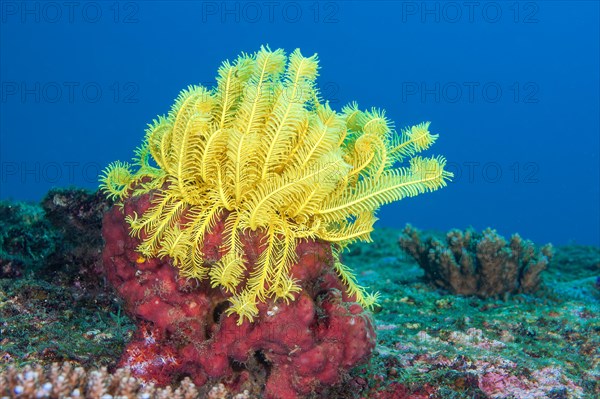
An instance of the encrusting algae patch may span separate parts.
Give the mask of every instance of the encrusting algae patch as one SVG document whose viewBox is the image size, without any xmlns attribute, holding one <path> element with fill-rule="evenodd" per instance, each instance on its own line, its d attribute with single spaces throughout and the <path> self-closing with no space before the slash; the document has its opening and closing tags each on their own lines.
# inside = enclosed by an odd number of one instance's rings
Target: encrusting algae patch
<svg viewBox="0 0 600 399">
<path fill-rule="evenodd" d="M 145 212 L 127 219 L 131 234 L 144 239 L 137 250 L 146 258 L 170 256 L 182 277 L 201 280 L 209 279 L 213 287 L 221 287 L 232 294 L 227 314 L 239 314 L 238 325 L 258 315 L 257 304 L 270 298 L 290 301 L 301 288 L 289 273 L 295 261 L 297 243 L 303 239 L 320 239 L 331 243 L 336 258 L 335 267 L 349 294 L 367 308 L 376 302 L 378 294 L 367 293 L 349 269 L 339 261 L 339 252 L 354 241 L 369 241 L 377 210 L 381 205 L 444 187 L 453 174 L 443 169 L 446 162 L 443 157 L 423 157 L 416 155 L 430 146 L 438 136 L 430 133 L 428 121 L 397 132 L 383 110 L 375 109 L 361 111 L 355 102 L 337 112 L 320 98 L 316 82 L 318 71 L 318 56 L 304 57 L 298 49 L 288 56 L 280 49 L 272 51 L 266 46 L 254 54 L 242 54 L 233 62 L 225 61 L 219 69 L 216 88 L 190 86 L 180 94 L 168 115 L 159 117 L 150 126 L 132 164 L 115 161 L 103 172 L 102 183 L 103 190 L 115 199 L 154 192 L 152 206 Z M 267 240 L 256 266 L 248 276 L 240 236 L 247 229 L 263 229 Z M 226 218 L 223 245 L 224 255 L 214 266 L 204 261 L 203 239 L 220 218 Z"/>
</svg>

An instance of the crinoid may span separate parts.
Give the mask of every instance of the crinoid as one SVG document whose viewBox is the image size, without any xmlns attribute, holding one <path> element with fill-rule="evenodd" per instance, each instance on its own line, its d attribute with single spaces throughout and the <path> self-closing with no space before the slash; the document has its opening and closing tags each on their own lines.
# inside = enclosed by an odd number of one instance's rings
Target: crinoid
<svg viewBox="0 0 600 399">
<path fill-rule="evenodd" d="M 115 162 L 106 169 L 101 179 L 103 190 L 116 199 L 153 192 L 153 204 L 145 213 L 127 217 L 131 234 L 144 239 L 137 250 L 145 257 L 170 256 L 184 278 L 209 279 L 213 287 L 221 287 L 231 293 L 229 313 L 238 313 L 240 324 L 245 319 L 252 320 L 258 314 L 257 303 L 271 298 L 289 301 L 300 288 L 289 273 L 296 256 L 295 248 L 299 239 L 319 239 L 332 243 L 336 271 L 357 301 L 368 307 L 376 301 L 376 295 L 366 293 L 348 268 L 339 262 L 340 249 L 357 240 L 369 240 L 375 218 L 374 213 L 381 205 L 443 187 L 451 176 L 442 157 L 419 157 L 417 153 L 428 148 L 438 136 L 429 133 L 429 123 L 419 124 L 396 133 L 382 110 L 373 109 L 362 112 L 354 102 L 337 112 L 321 99 L 315 83 L 318 72 L 318 56 L 304 57 L 298 49 L 287 58 L 282 49 L 273 51 L 264 46 L 256 54 L 242 54 L 232 63 L 225 61 L 218 71 L 217 86 L 213 89 L 192 85 L 180 94 L 168 115 L 160 117 L 151 124 L 132 164 Z M 216 265 L 204 261 L 203 238 L 220 218 L 226 218 L 223 239 L 224 255 Z M 257 263 L 250 271 L 247 266 L 240 238 L 244 231 L 261 229 L 267 239 Z"/>
</svg>

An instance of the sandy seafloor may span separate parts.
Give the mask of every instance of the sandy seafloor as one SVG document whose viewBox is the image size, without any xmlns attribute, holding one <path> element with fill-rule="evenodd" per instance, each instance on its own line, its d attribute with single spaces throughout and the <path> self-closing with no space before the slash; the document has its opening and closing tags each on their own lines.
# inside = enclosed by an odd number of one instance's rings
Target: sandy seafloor
<svg viewBox="0 0 600 399">
<path fill-rule="evenodd" d="M 373 243 L 353 245 L 342 260 L 356 271 L 360 283 L 381 294 L 381 310 L 374 315 L 378 344 L 370 363 L 353 371 L 353 389 L 342 391 L 341 398 L 353 391 L 358 397 L 369 398 L 586 398 L 600 398 L 600 248 L 573 245 L 557 247 L 549 268 L 543 274 L 544 286 L 533 295 L 520 294 L 501 299 L 483 299 L 451 295 L 423 281 L 423 270 L 399 248 L 397 241 L 403 225 L 397 229 L 380 228 L 373 233 Z M 114 366 L 134 328 L 110 290 L 88 265 L 86 270 L 78 270 L 77 259 L 96 256 L 77 247 L 62 267 L 55 254 L 43 253 L 43 243 L 52 239 L 40 224 L 41 215 L 37 207 L 3 203 L 0 225 L 3 265 L 0 283 L 0 372 L 5 376 L 27 365 L 68 361 L 87 370 Z M 27 260 L 21 270 L 15 270 L 15 260 L 21 256 Z M 0 386 L 0 395 L 15 396 L 7 386 Z M 27 228 L 33 229 L 26 238 L 16 239 Z M 213 397 L 231 397 L 230 393 L 222 391 Z M 14 253 L 18 247 L 23 253 Z"/>
</svg>

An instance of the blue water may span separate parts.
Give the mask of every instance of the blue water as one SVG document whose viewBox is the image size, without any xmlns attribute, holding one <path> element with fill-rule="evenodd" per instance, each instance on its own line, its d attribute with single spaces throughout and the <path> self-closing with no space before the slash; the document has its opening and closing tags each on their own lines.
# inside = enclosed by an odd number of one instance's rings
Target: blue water
<svg viewBox="0 0 600 399">
<path fill-rule="evenodd" d="M 364 108 L 375 106 L 385 108 L 398 127 L 432 120 L 431 130 L 441 136 L 429 153 L 445 155 L 457 178 L 445 189 L 384 207 L 379 214 L 381 226 L 402 227 L 407 221 L 420 228 L 493 227 L 506 236 L 514 232 L 538 242 L 600 244 L 599 178 L 599 9 L 597 1 L 479 2 L 217 2 L 163 1 L 41 2 L 1 1 L 0 199 L 39 200 L 50 187 L 72 185 L 95 188 L 97 172 L 114 159 L 128 160 L 141 139 L 145 126 L 155 115 L 165 113 L 180 90 L 192 83 L 213 83 L 220 62 L 243 51 L 254 52 L 264 43 L 290 51 L 299 46 L 305 55 L 319 52 L 321 63 L 320 85 L 324 96 L 337 108 L 354 99 Z"/>
</svg>

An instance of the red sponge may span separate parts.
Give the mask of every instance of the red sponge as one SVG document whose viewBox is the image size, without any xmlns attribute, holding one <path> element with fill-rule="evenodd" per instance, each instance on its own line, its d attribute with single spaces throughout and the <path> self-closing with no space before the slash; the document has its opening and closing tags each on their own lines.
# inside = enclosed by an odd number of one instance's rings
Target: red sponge
<svg viewBox="0 0 600 399">
<path fill-rule="evenodd" d="M 250 373 L 260 374 L 266 379 L 264 397 L 274 399 L 295 399 L 317 392 L 327 386 L 338 384 L 349 370 L 369 358 L 376 342 L 372 321 L 368 313 L 344 293 L 344 288 L 334 271 L 330 244 L 322 241 L 303 240 L 296 248 L 298 260 L 292 267 L 292 274 L 303 288 L 290 303 L 269 301 L 259 305 L 259 316 L 253 321 L 237 326 L 237 316 L 226 316 L 229 294 L 206 283 L 179 278 L 169 258 L 146 259 L 135 251 L 143 238 L 131 237 L 125 217 L 134 213 L 143 214 L 149 207 L 148 195 L 127 199 L 122 209 L 115 205 L 104 217 L 103 235 L 106 242 L 103 258 L 108 277 L 124 301 L 127 312 L 137 320 L 138 329 L 121 358 L 120 366 L 129 366 L 136 376 L 161 385 L 166 385 L 187 374 L 199 385 L 219 381 L 232 384 L 247 380 Z M 219 258 L 223 218 L 204 239 L 204 252 L 211 262 Z M 242 235 L 248 266 L 248 273 L 252 271 L 262 233 L 257 230 Z"/>
</svg>

